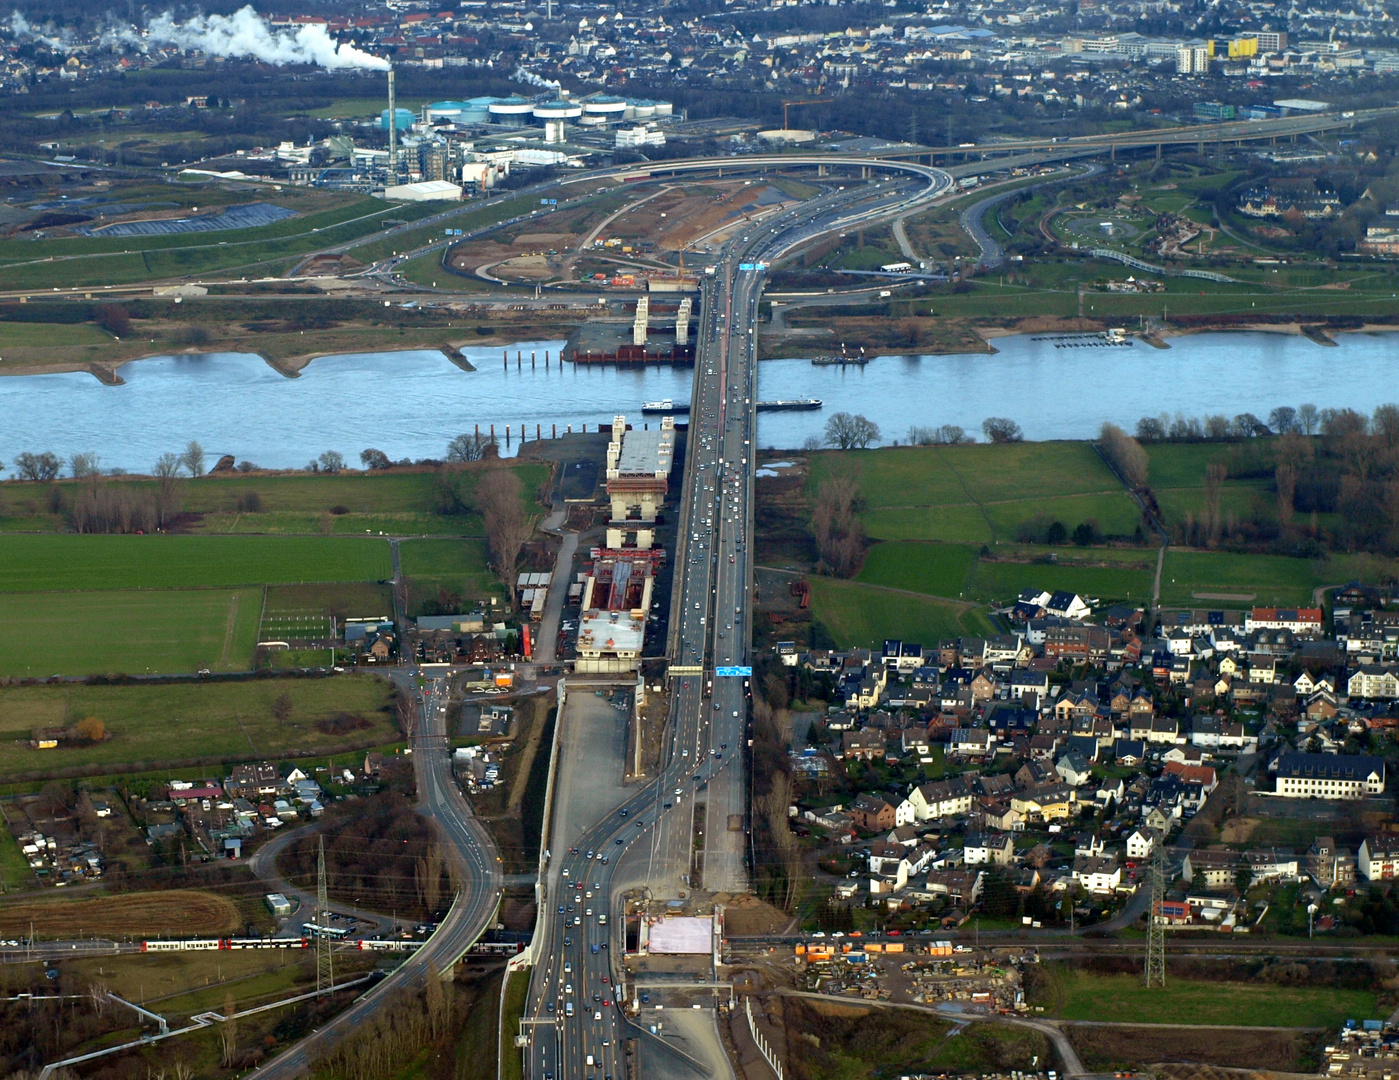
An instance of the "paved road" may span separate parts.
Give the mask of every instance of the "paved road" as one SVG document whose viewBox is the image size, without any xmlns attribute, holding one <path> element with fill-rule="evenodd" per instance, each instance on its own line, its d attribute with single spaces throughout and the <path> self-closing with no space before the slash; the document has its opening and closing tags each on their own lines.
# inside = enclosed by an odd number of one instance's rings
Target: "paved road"
<svg viewBox="0 0 1399 1080">
<path fill-rule="evenodd" d="M 431 966 L 446 974 L 491 923 L 498 908 L 503 885 L 501 863 L 493 837 L 470 808 L 451 774 L 446 709 L 447 678 L 429 676 L 420 690 L 416 685 L 417 671 L 401 669 L 396 674 L 399 682 L 416 694 L 420 711 L 419 732 L 414 741 L 414 759 L 420 810 L 438 825 L 459 887 L 458 896 L 430 939 L 390 974 L 324 1026 L 256 1071 L 255 1075 L 286 1080 L 304 1075 L 316 1058 L 366 1020 L 398 989 L 420 985 Z"/>
<path fill-rule="evenodd" d="M 653 896 L 668 897 L 700 884 L 689 879 L 692 828 L 704 804 L 703 888 L 710 890 L 740 889 L 747 883 L 748 778 L 743 757 L 748 719 L 747 679 L 716 675 L 716 667 L 748 665 L 752 590 L 753 443 L 756 421 L 756 323 L 767 261 L 826 233 L 859 227 L 928 202 L 952 184 L 945 172 L 917 167 L 911 177 L 871 184 L 851 184 L 736 233 L 725 245 L 715 270 L 704 282 L 676 559 L 677 577 L 670 622 L 671 708 L 662 769 L 655 781 L 627 793 L 616 790 L 589 814 L 574 812 L 571 795 L 556 805 L 554 852 L 536 946 L 539 957 L 526 1006 L 532 1025 L 526 1072 L 536 1080 L 578 1080 L 625 1076 L 621 1042 L 637 1029 L 629 1027 L 615 996 L 616 950 L 622 946 L 615 864 L 646 859 L 646 883 Z M 576 679 L 567 691 L 571 700 L 589 691 Z M 607 787 L 611 779 L 593 772 L 596 785 Z M 561 778 L 573 764 L 565 752 Z M 573 724 L 571 704 L 562 722 Z"/>
<path fill-rule="evenodd" d="M 1084 171 L 1062 176 L 1026 187 L 1020 187 L 998 192 L 978 201 L 961 212 L 959 220 L 963 229 L 968 232 L 980 250 L 977 266 L 979 270 L 997 269 L 1004 264 L 1005 258 L 1003 249 L 984 227 L 984 217 L 989 210 L 1020 194 L 1033 192 L 1049 187 L 1092 176 L 1103 171 L 1103 166 L 1095 164 Z"/>
</svg>

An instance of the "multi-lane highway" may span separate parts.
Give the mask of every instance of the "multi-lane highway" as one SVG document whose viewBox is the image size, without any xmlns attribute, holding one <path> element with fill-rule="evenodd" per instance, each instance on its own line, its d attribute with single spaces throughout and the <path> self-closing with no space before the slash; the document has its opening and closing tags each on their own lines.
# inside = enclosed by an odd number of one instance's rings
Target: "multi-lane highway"
<svg viewBox="0 0 1399 1080">
<path fill-rule="evenodd" d="M 951 187 L 950 176 L 925 166 L 904 166 L 898 179 L 838 185 L 816 199 L 745 227 L 726 243 L 716 264 L 705 276 L 681 502 L 670 643 L 671 701 L 660 775 L 584 828 L 550 864 L 536 950 L 538 960 L 527 1003 L 530 1038 L 527 1050 L 528 1074 L 536 1080 L 603 1080 L 625 1076 L 622 1048 L 627 1029 L 616 991 L 623 923 L 614 877 L 618 862 L 629 855 L 645 858 L 647 887 L 654 896 L 670 897 L 692 887 L 713 891 L 742 889 L 747 881 L 748 782 L 744 762 L 748 716 L 747 679 L 716 674 L 716 669 L 749 665 L 753 493 L 757 387 L 756 325 L 767 261 L 827 233 L 860 227 L 926 203 Z M 692 837 L 701 823 L 704 840 L 699 862 L 691 861 Z"/>
<path fill-rule="evenodd" d="M 258 1076 L 287 1080 L 304 1075 L 319 1055 L 361 1023 L 397 990 L 419 986 L 432 968 L 445 975 L 493 921 L 503 889 L 502 866 L 493 837 L 473 812 L 451 774 L 449 745 L 446 733 L 448 679 L 439 675 L 426 677 L 422 688 L 416 688 L 417 672 L 407 672 L 403 683 L 416 694 L 419 710 L 418 731 L 414 739 L 414 761 L 420 809 L 439 825 L 459 891 L 450 909 L 429 940 L 398 967 L 334 1019 L 257 1071 Z"/>
</svg>

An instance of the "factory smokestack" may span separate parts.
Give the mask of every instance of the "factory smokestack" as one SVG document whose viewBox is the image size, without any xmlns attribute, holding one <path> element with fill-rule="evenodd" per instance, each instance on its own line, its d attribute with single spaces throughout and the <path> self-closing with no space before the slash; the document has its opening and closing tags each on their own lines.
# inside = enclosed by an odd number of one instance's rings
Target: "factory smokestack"
<svg viewBox="0 0 1399 1080">
<path fill-rule="evenodd" d="M 391 181 L 397 176 L 396 161 L 396 126 L 395 72 L 391 65 L 388 70 L 388 94 L 389 148 L 388 165 Z"/>
</svg>

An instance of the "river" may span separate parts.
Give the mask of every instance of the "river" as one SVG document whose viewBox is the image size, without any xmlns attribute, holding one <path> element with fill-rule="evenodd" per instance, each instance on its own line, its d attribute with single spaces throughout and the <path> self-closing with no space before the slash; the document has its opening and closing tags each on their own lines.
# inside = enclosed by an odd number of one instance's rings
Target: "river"
<svg viewBox="0 0 1399 1080">
<path fill-rule="evenodd" d="M 528 437 L 607 423 L 619 412 L 641 423 L 640 402 L 656 399 L 688 400 L 692 370 L 669 366 L 627 369 L 598 365 L 558 366 L 559 340 L 511 345 L 506 368 L 499 347 L 464 350 L 478 371 L 465 372 L 435 350 L 324 357 L 309 364 L 296 379 L 288 379 L 251 354 L 146 358 L 121 367 L 122 386 L 107 386 L 85 372 L 0 378 L 0 460 L 11 464 L 19 451 L 97 452 L 104 467 L 146 472 L 160 455 L 198 439 L 211 460 L 228 453 L 266 468 L 300 468 L 326 450 L 337 450 L 354 466 L 361 450 L 373 446 L 395 459 L 442 456 L 449 439 L 462 432 L 512 429 L 508 453 L 517 451 L 522 422 Z M 1388 334 L 1343 334 L 1333 349 L 1296 336 L 1261 333 L 1213 333 L 1172 338 L 1171 347 L 1063 348 L 1025 336 L 997 339 L 997 353 L 877 358 L 864 367 L 819 367 L 795 358 L 761 363 L 759 398 L 820 397 L 825 405 L 821 412 L 763 413 L 759 425 L 759 446 L 792 449 L 819 432 L 832 412 L 862 413 L 880 425 L 884 443 L 906 440 L 909 426 L 956 423 L 977 434 L 986 416 L 1005 416 L 1020 423 L 1028 439 L 1088 438 L 1108 419 L 1129 428 L 1143 415 L 1253 412 L 1263 418 L 1276 405 L 1349 406 L 1366 412 L 1399 395 L 1393 351 L 1399 340 Z"/>
</svg>

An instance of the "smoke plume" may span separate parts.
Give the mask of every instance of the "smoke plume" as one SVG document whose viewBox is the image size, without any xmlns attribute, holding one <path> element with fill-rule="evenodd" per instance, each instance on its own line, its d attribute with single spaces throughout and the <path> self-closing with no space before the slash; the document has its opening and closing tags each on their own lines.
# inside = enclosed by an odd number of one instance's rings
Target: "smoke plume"
<svg viewBox="0 0 1399 1080">
<path fill-rule="evenodd" d="M 321 24 L 306 24 L 294 30 L 276 31 L 249 5 L 230 15 L 199 15 L 180 22 L 168 11 L 149 20 L 142 33 L 120 26 L 109 26 L 102 34 L 102 41 L 110 46 L 145 48 L 151 45 L 170 46 L 227 58 L 251 58 L 275 65 L 306 64 L 333 70 L 344 69 L 388 70 L 389 63 L 348 43 L 338 43 Z M 53 46 L 57 42 L 37 31 L 18 13 L 14 13 L 10 26 L 16 37 L 28 37 Z"/>
<path fill-rule="evenodd" d="M 13 11 L 9 22 L 10 30 L 16 39 L 25 38 L 35 41 L 51 49 L 58 50 L 64 48 L 64 43 L 61 39 L 34 26 L 19 11 Z M 50 31 L 55 30 L 50 23 L 43 29 Z"/>
<path fill-rule="evenodd" d="M 515 81 L 546 90 L 558 90 L 561 84 L 556 81 L 548 80 L 537 74 L 522 67 L 517 67 L 511 78 Z"/>
</svg>

